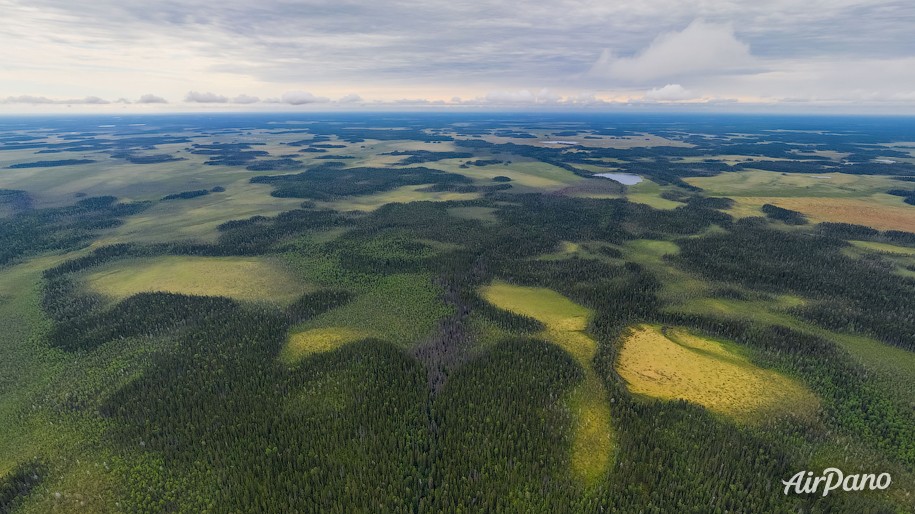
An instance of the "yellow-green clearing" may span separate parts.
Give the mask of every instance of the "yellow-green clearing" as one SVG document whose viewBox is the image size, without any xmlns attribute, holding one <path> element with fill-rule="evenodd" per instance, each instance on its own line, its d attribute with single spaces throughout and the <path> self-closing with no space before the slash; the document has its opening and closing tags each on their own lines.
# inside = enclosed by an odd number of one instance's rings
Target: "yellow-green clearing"
<svg viewBox="0 0 915 514">
<path fill-rule="evenodd" d="M 735 344 L 698 337 L 680 328 L 663 329 L 657 326 L 641 325 L 634 328 L 624 342 L 615 368 L 633 393 L 666 400 L 681 399 L 700 405 L 714 412 L 728 416 L 742 422 L 756 422 L 775 414 L 812 415 L 818 408 L 818 398 L 799 382 L 772 370 L 761 368 L 752 363 Z"/>
<path fill-rule="evenodd" d="M 915 256 L 915 248 L 875 242 L 863 241 L 848 241 L 854 246 L 866 250 L 882 253 L 910 256 Z"/>
<path fill-rule="evenodd" d="M 319 206 L 340 211 L 353 211 L 370 212 L 390 203 L 408 203 L 416 201 L 435 201 L 439 202 L 472 200 L 480 198 L 480 193 L 476 192 L 463 193 L 446 191 L 442 192 L 428 191 L 421 191 L 432 184 L 424 185 L 409 185 L 387 191 L 367 195 L 346 197 L 333 201 L 320 201 L 315 203 Z"/>
<path fill-rule="evenodd" d="M 537 319 L 547 327 L 539 336 L 559 346 L 572 355 L 584 370 L 584 381 L 571 393 L 570 406 L 576 419 L 572 449 L 571 463 L 574 473 L 584 482 L 589 485 L 596 483 L 609 467 L 613 449 L 613 435 L 607 395 L 592 365 L 597 348 L 597 342 L 585 333 L 592 312 L 550 289 L 518 286 L 500 282 L 482 288 L 482 295 L 489 302 L 503 309 Z"/>
<path fill-rule="evenodd" d="M 159 257 L 125 260 L 104 266 L 86 275 L 83 279 L 89 288 L 108 297 L 123 298 L 142 292 L 166 292 L 205 296 L 223 296 L 246 301 L 265 301 L 282 304 L 290 302 L 311 289 L 308 285 L 298 280 L 277 260 L 260 257 L 209 257 L 187 256 L 163 256 Z"/>
<path fill-rule="evenodd" d="M 281 360 L 292 363 L 310 354 L 332 350 L 347 343 L 370 337 L 378 338 L 406 348 L 430 336 L 434 331 L 439 320 L 451 314 L 452 310 L 441 299 L 442 289 L 433 283 L 431 276 L 424 274 L 396 274 L 378 278 L 372 287 L 347 304 L 324 313 L 291 329 L 287 343 L 280 356 Z"/>
<path fill-rule="evenodd" d="M 480 221 L 486 223 L 497 223 L 499 218 L 495 215 L 496 209 L 491 207 L 467 206 L 469 207 L 454 207 L 447 209 L 448 214 L 454 217 Z"/>
<path fill-rule="evenodd" d="M 371 336 L 371 332 L 344 327 L 322 327 L 295 333 L 290 336 L 280 355 L 280 359 L 287 363 L 294 363 L 311 354 L 331 351 L 348 343 L 357 341 Z"/>
</svg>

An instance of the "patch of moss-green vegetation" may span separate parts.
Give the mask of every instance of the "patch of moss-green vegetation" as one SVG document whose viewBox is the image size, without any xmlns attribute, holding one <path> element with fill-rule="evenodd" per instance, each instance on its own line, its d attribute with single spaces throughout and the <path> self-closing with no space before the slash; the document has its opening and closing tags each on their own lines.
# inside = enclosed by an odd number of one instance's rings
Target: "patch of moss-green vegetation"
<svg viewBox="0 0 915 514">
<path fill-rule="evenodd" d="M 337 308 L 295 327 L 291 337 L 295 340 L 298 334 L 314 329 L 333 331 L 335 327 L 342 327 L 339 333 L 352 335 L 356 333 L 385 340 L 401 347 L 408 347 L 417 343 L 432 333 L 438 320 L 448 315 L 451 311 L 441 300 L 441 289 L 433 284 L 431 276 L 423 274 L 398 274 L 379 277 L 375 285 L 346 305 Z M 346 338 L 341 336 L 341 342 L 355 339 L 355 337 Z"/>
<path fill-rule="evenodd" d="M 545 325 L 545 330 L 536 334 L 557 345 L 570 354 L 583 369 L 583 382 L 571 393 L 569 406 L 575 420 L 571 452 L 571 467 L 576 476 L 588 485 L 594 485 L 609 468 L 613 447 L 613 431 L 606 394 L 593 368 L 592 361 L 596 353 L 596 341 L 584 333 L 591 315 L 589 311 L 550 289 L 515 286 L 504 283 L 495 283 L 482 289 L 482 296 L 497 307 L 538 320 Z"/>
<path fill-rule="evenodd" d="M 278 114 L 87 119 L 21 118 L 0 127 L 0 507 L 0 511 L 27 512 L 643 512 L 909 512 L 915 484 L 915 361 L 912 357 L 913 207 L 905 203 L 915 171 L 906 127 L 892 120 L 681 117 L 671 123 L 650 117 L 336 114 L 301 117 Z M 850 494 L 784 495 L 776 484 L 803 469 L 892 473 L 891 489 Z M 592 174 L 610 170 L 646 179 L 628 188 Z M 10 167 L 43 161 L 61 164 L 53 167 Z"/>
<path fill-rule="evenodd" d="M 818 407 L 818 399 L 797 381 L 770 370 L 763 369 L 753 365 L 734 344 L 708 340 L 677 329 L 639 326 L 625 339 L 616 368 L 632 392 L 662 399 L 683 399 L 745 422 L 758 422 L 779 414 L 791 414 L 803 417 L 813 417 Z"/>
<path fill-rule="evenodd" d="M 272 196 L 281 197 L 307 198 L 319 200 L 330 200 L 340 197 L 369 194 L 393 189 L 404 186 L 424 184 L 466 184 L 471 181 L 465 176 L 422 167 L 397 169 L 379 168 L 344 168 L 324 165 L 296 175 L 261 176 L 253 178 L 252 183 L 271 183 L 275 188 Z"/>
<path fill-rule="evenodd" d="M 119 299 L 142 292 L 165 292 L 206 296 L 223 296 L 240 300 L 287 303 L 313 288 L 295 279 L 277 260 L 261 257 L 222 257 L 163 256 L 144 259 L 122 260 L 93 269 L 83 279 L 88 288 L 103 295 Z"/>
</svg>

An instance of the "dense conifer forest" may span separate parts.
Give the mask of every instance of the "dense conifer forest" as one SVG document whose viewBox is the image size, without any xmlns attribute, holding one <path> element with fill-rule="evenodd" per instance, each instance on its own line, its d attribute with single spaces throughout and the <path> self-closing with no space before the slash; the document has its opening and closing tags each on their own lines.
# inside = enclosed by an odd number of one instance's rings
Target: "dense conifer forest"
<svg viewBox="0 0 915 514">
<path fill-rule="evenodd" d="M 911 512 L 915 502 L 915 415 L 911 368 L 915 343 L 915 233 L 905 225 L 874 228 L 871 219 L 824 219 L 821 211 L 787 208 L 766 191 L 756 197 L 724 180 L 792 180 L 832 187 L 808 174 L 840 174 L 915 220 L 915 209 L 884 187 L 895 176 L 915 175 L 904 150 L 877 150 L 874 145 L 913 140 L 915 128 L 857 121 L 856 132 L 814 133 L 799 129 L 833 120 L 533 118 L 500 122 L 469 116 L 314 120 L 283 126 L 279 119 L 215 117 L 191 136 L 182 117 L 155 120 L 161 128 L 125 129 L 101 141 L 67 120 L 55 129 L 76 136 L 63 145 L 16 137 L 0 141 L 0 156 L 10 169 L 29 170 L 15 152 L 57 150 L 108 159 L 136 179 L 163 165 L 162 181 L 125 190 L 70 191 L 59 201 L 27 187 L 0 189 L 0 322 L 13 327 L 0 346 L 5 361 L 0 387 L 0 512 L 468 512 Z M 807 395 L 804 406 L 776 391 L 773 407 L 740 417 L 679 392 L 663 395 L 640 392 L 620 367 L 638 329 L 665 341 L 680 330 L 706 345 L 683 350 L 788 380 Z M 592 413 L 578 395 L 593 376 L 610 420 L 608 464 L 586 480 L 571 470 L 583 459 L 577 440 Z M 782 479 L 832 466 L 854 473 L 892 473 L 889 490 L 785 495 Z M 494 283 L 528 288 L 533 311 L 527 313 L 497 305 L 484 289 Z M 158 262 L 189 288 L 134 285 Z M 216 282 L 238 269 L 280 277 L 239 292 L 240 275 Z M 274 147 L 326 149 L 338 162 L 302 153 L 284 158 Z M 629 173 L 644 180 L 638 186 L 613 183 L 596 172 Z M 667 142 L 659 146 L 614 146 L 649 133 Z M 212 276 L 181 275 L 192 261 L 216 269 Z M 193 180 L 169 182 L 189 162 L 197 166 Z M 575 341 L 593 341 L 593 356 L 582 362 Z M 62 165 L 32 161 L 39 173 L 61 173 Z M 734 379 L 715 391 L 722 398 L 743 385 Z M 814 153 L 826 150 L 848 154 L 840 162 Z M 149 150 L 172 158 L 124 158 Z M 576 145 L 556 147 L 548 139 L 574 138 Z M 30 133 L 25 119 L 3 129 Z M 288 302 L 269 289 L 292 287 Z M 889 155 L 901 161 L 891 165 L 873 161 Z M 570 304 L 576 314 L 553 319 Z"/>
</svg>

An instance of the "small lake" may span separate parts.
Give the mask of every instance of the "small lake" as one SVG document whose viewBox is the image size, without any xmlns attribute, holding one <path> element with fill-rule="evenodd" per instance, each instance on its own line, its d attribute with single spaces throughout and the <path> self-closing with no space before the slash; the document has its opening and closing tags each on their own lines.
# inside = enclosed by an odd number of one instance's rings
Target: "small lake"
<svg viewBox="0 0 915 514">
<path fill-rule="evenodd" d="M 618 182 L 624 185 L 634 185 L 639 183 L 643 181 L 643 180 L 640 176 L 636 175 L 621 173 L 600 173 L 595 175 L 597 176 L 607 178 Z"/>
</svg>

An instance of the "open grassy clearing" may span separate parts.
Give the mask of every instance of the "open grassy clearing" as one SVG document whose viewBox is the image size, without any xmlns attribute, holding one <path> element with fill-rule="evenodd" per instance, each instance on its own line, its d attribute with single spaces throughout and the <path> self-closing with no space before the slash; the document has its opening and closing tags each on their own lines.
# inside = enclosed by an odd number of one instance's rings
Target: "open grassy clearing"
<svg viewBox="0 0 915 514">
<path fill-rule="evenodd" d="M 344 151 L 337 152 L 332 149 L 327 153 L 318 155 L 334 155 L 338 154 L 352 156 L 354 159 L 347 159 L 347 165 L 357 166 L 376 167 L 382 168 L 394 165 L 410 155 L 383 155 L 391 152 L 419 150 L 434 152 L 461 151 L 451 142 L 447 141 L 435 143 L 408 140 L 394 141 L 367 139 L 366 141 L 352 145 Z"/>
<path fill-rule="evenodd" d="M 368 337 L 379 338 L 406 348 L 430 336 L 434 330 L 438 321 L 450 314 L 450 310 L 441 300 L 441 290 L 432 283 L 432 277 L 425 274 L 396 274 L 377 278 L 370 289 L 347 304 L 318 316 L 291 329 L 287 344 L 282 354 L 285 361 L 292 362 L 314 352 L 331 350 L 348 342 Z"/>
<path fill-rule="evenodd" d="M 112 159 L 106 154 L 73 152 L 56 153 L 54 159 L 95 159 L 96 163 L 48 168 L 4 169 L 0 173 L 0 188 L 25 190 L 35 197 L 35 207 L 55 207 L 74 203 L 76 194 L 86 194 L 91 196 L 112 195 L 124 200 L 156 200 L 167 194 L 189 190 L 206 189 L 225 184 L 229 180 L 237 180 L 243 174 L 252 174 L 244 169 L 220 168 L 204 165 L 201 156 L 191 156 L 186 160 L 167 162 L 155 164 L 133 164 L 122 160 Z"/>
<path fill-rule="evenodd" d="M 842 253 L 849 257 L 859 259 L 872 257 L 875 254 L 879 255 L 883 261 L 887 261 L 891 263 L 895 266 L 894 273 L 902 277 L 915 278 L 915 248 L 883 243 L 864 241 L 849 241 L 851 246 L 842 250 Z"/>
<path fill-rule="evenodd" d="M 685 177 L 684 181 L 701 188 L 709 195 L 736 197 L 807 197 L 830 198 L 859 198 L 886 191 L 899 186 L 900 182 L 884 176 L 868 175 L 855 175 L 836 172 L 824 173 L 820 175 L 799 173 L 785 173 L 757 170 L 743 170 L 745 171 L 723 173 L 709 177 Z"/>
<path fill-rule="evenodd" d="M 867 225 L 880 230 L 896 230 L 915 231 L 915 208 L 904 203 L 902 197 L 886 194 L 888 190 L 901 187 L 899 182 L 883 176 L 854 175 L 839 173 L 825 173 L 821 175 L 780 173 L 768 171 L 748 170 L 734 173 L 724 173 L 710 177 L 690 177 L 683 179 L 693 185 L 701 188 L 710 196 L 726 196 L 736 201 L 735 206 L 728 211 L 737 217 L 762 216 L 761 206 L 767 203 L 801 212 L 813 222 L 840 222 Z"/>
<path fill-rule="evenodd" d="M 239 300 L 272 302 L 281 304 L 290 302 L 313 288 L 295 278 L 279 261 L 261 257 L 209 257 L 187 256 L 163 256 L 121 261 L 106 265 L 86 274 L 83 279 L 88 288 L 104 295 L 115 298 L 124 298 L 140 292 L 156 291 L 206 296 L 225 296 Z"/>
<path fill-rule="evenodd" d="M 675 188 L 668 186 L 661 186 L 651 180 L 645 179 L 641 182 L 631 186 L 627 186 L 627 191 L 625 196 L 629 201 L 644 204 L 656 209 L 672 209 L 683 206 L 683 203 L 678 202 L 666 199 L 659 196 L 664 192 Z"/>
<path fill-rule="evenodd" d="M 575 474 L 586 484 L 594 484 L 609 467 L 613 451 L 613 435 L 607 395 L 591 363 L 597 350 L 597 342 L 585 333 L 591 314 L 589 310 L 571 301 L 553 290 L 542 288 L 515 286 L 500 281 L 481 289 L 483 297 L 489 302 L 501 308 L 537 319 L 547 327 L 539 336 L 559 346 L 572 355 L 584 370 L 584 381 L 573 390 L 570 400 L 570 408 L 576 420 L 572 446 L 572 467 Z"/>
<path fill-rule="evenodd" d="M 316 328 L 294 333 L 290 336 L 280 355 L 281 360 L 288 363 L 294 363 L 307 356 L 312 354 L 331 351 L 345 344 L 372 336 L 370 332 L 357 330 L 346 327 L 325 327 L 323 328 Z"/>
<path fill-rule="evenodd" d="M 819 401 L 811 392 L 798 382 L 773 371 L 754 366 L 737 345 L 698 337 L 680 329 L 666 329 L 641 324 L 625 339 L 616 365 L 617 370 L 632 392 L 664 400 L 682 399 L 705 407 L 712 411 L 746 422 L 758 421 L 774 414 L 796 414 L 802 416 L 812 415 L 816 411 Z"/>
<path fill-rule="evenodd" d="M 731 154 L 711 154 L 703 156 L 693 156 L 676 158 L 676 162 L 696 163 L 700 163 L 708 161 L 712 161 L 723 162 L 730 165 L 755 161 L 785 161 L 790 160 L 785 158 L 767 157 Z"/>
<path fill-rule="evenodd" d="M 891 346 L 865 336 L 830 331 L 799 319 L 789 312 L 791 308 L 802 306 L 807 301 L 795 295 L 775 295 L 759 296 L 728 283 L 723 285 L 749 294 L 747 299 L 722 298 L 717 296 L 715 286 L 672 265 L 663 259 L 663 254 L 677 254 L 678 248 L 674 243 L 662 241 L 635 240 L 619 247 L 625 258 L 647 266 L 663 282 L 659 297 L 667 303 L 664 311 L 750 321 L 784 326 L 803 332 L 819 336 L 834 342 L 851 354 L 854 359 L 871 371 L 890 388 L 901 393 L 911 401 L 915 401 L 915 353 Z M 875 247 L 886 251 L 885 245 L 907 252 L 910 248 L 879 244 Z M 892 257 L 910 259 L 905 254 Z M 867 243 L 866 247 L 876 243 Z"/>
<path fill-rule="evenodd" d="M 430 185 L 410 185 L 383 192 L 367 195 L 346 197 L 331 201 L 322 201 L 314 202 L 320 207 L 334 209 L 342 212 L 353 211 L 369 212 L 389 203 L 407 203 L 417 201 L 461 201 L 478 199 L 481 195 L 477 192 L 464 193 L 450 192 L 439 192 L 419 191 L 429 186 Z"/>
<path fill-rule="evenodd" d="M 39 456 L 48 467 L 48 473 L 21 507 L 20 512 L 33 513 L 86 511 L 101 512 L 110 510 L 118 497 L 119 480 L 134 463 L 128 463 L 129 456 L 115 454 L 104 444 L 103 433 L 108 428 L 95 409 L 96 402 L 132 378 L 148 359 L 145 355 L 163 344 L 143 339 L 130 339 L 103 347 L 78 357 L 48 345 L 44 337 L 51 325 L 40 306 L 41 272 L 75 254 L 38 257 L 19 265 L 0 270 L 0 362 L 0 478 L 18 465 Z M 73 409 L 82 402 L 88 402 L 83 409 Z"/>
<path fill-rule="evenodd" d="M 0 384 L 0 476 L 5 475 L 19 462 L 33 455 L 37 441 L 32 440 L 31 431 L 37 427 L 23 419 L 18 415 L 25 409 L 31 396 L 50 382 L 51 378 L 59 368 L 59 362 L 43 354 L 39 337 L 51 327 L 40 306 L 40 274 L 42 269 L 52 265 L 60 258 L 40 258 L 0 271 L 0 327 Z"/>
<path fill-rule="evenodd" d="M 634 148 L 646 148 L 663 146 L 672 147 L 690 147 L 694 145 L 647 133 L 630 136 L 591 136 L 595 139 L 585 139 L 584 135 L 592 135 L 583 133 L 576 136 L 553 136 L 552 131 L 540 130 L 524 130 L 538 137 L 536 138 L 517 138 L 485 135 L 481 138 L 488 142 L 497 144 L 514 143 L 512 144 L 557 148 L 561 148 L 565 145 L 550 144 L 549 141 L 574 141 L 578 145 L 585 147 L 625 149 Z"/>
<path fill-rule="evenodd" d="M 600 252 L 601 248 L 609 249 L 614 247 L 606 243 L 597 241 L 593 241 L 578 243 L 567 241 L 562 241 L 559 248 L 554 252 L 541 255 L 536 258 L 539 260 L 561 260 L 576 257 L 576 258 L 593 259 L 611 262 L 619 262 L 619 260 Z"/>
<path fill-rule="evenodd" d="M 770 299 L 737 300 L 723 298 L 701 297 L 668 306 L 667 311 L 749 321 L 784 326 L 806 333 L 822 337 L 835 343 L 848 352 L 856 361 L 875 374 L 875 378 L 882 381 L 889 387 L 910 401 L 915 403 L 915 353 L 886 344 L 866 336 L 830 331 L 799 319 L 788 312 L 788 309 L 802 305 L 805 301 L 801 298 L 790 295 L 780 295 Z"/>
<path fill-rule="evenodd" d="M 643 177 L 643 181 L 637 184 L 625 187 L 625 193 L 605 193 L 598 190 L 590 191 L 583 189 L 579 191 L 575 191 L 567 194 L 571 196 L 582 198 L 593 198 L 602 199 L 625 198 L 629 201 L 636 203 L 641 203 L 656 209 L 672 209 L 683 206 L 683 203 L 670 200 L 660 197 L 663 192 L 671 190 L 676 188 L 669 186 L 662 186 L 648 179 Z"/>
<path fill-rule="evenodd" d="M 492 178 L 499 176 L 505 176 L 510 178 L 512 187 L 509 191 L 522 190 L 556 190 L 576 184 L 584 179 L 565 169 L 542 162 L 527 160 L 521 157 L 511 157 L 511 164 L 499 164 L 483 166 L 470 166 L 466 168 L 460 168 L 461 163 L 467 159 L 450 159 L 428 163 L 428 167 L 459 174 L 472 178 L 479 185 L 493 185 Z"/>
<path fill-rule="evenodd" d="M 729 213 L 738 217 L 762 216 L 761 205 L 769 204 L 803 213 L 812 222 L 838 222 L 865 225 L 880 230 L 898 230 L 915 232 L 915 206 L 905 204 L 901 197 L 885 194 L 875 194 L 865 198 L 768 197 L 744 197 L 730 196 L 736 203 Z"/>
<path fill-rule="evenodd" d="M 915 248 L 875 242 L 863 241 L 848 241 L 854 246 L 864 250 L 887 254 L 909 256 L 915 256 Z"/>
<path fill-rule="evenodd" d="M 706 282 L 671 264 L 663 257 L 667 255 L 676 255 L 681 250 L 674 242 L 659 240 L 638 239 L 629 241 L 618 247 L 622 251 L 624 260 L 636 262 L 648 268 L 660 281 L 662 286 L 658 294 L 659 298 L 666 302 L 674 304 L 705 296 L 709 293 L 710 287 Z"/>
<path fill-rule="evenodd" d="M 250 184 L 247 179 L 241 179 L 227 186 L 226 191 L 188 199 L 160 202 L 141 213 L 127 218 L 123 224 L 109 231 L 95 243 L 96 246 L 123 242 L 145 242 L 150 243 L 186 240 L 209 242 L 215 241 L 218 236 L 217 227 L 226 221 L 251 217 L 256 215 L 274 216 L 282 212 L 294 209 L 301 205 L 301 199 L 270 197 L 271 186 L 262 184 Z"/>
</svg>

